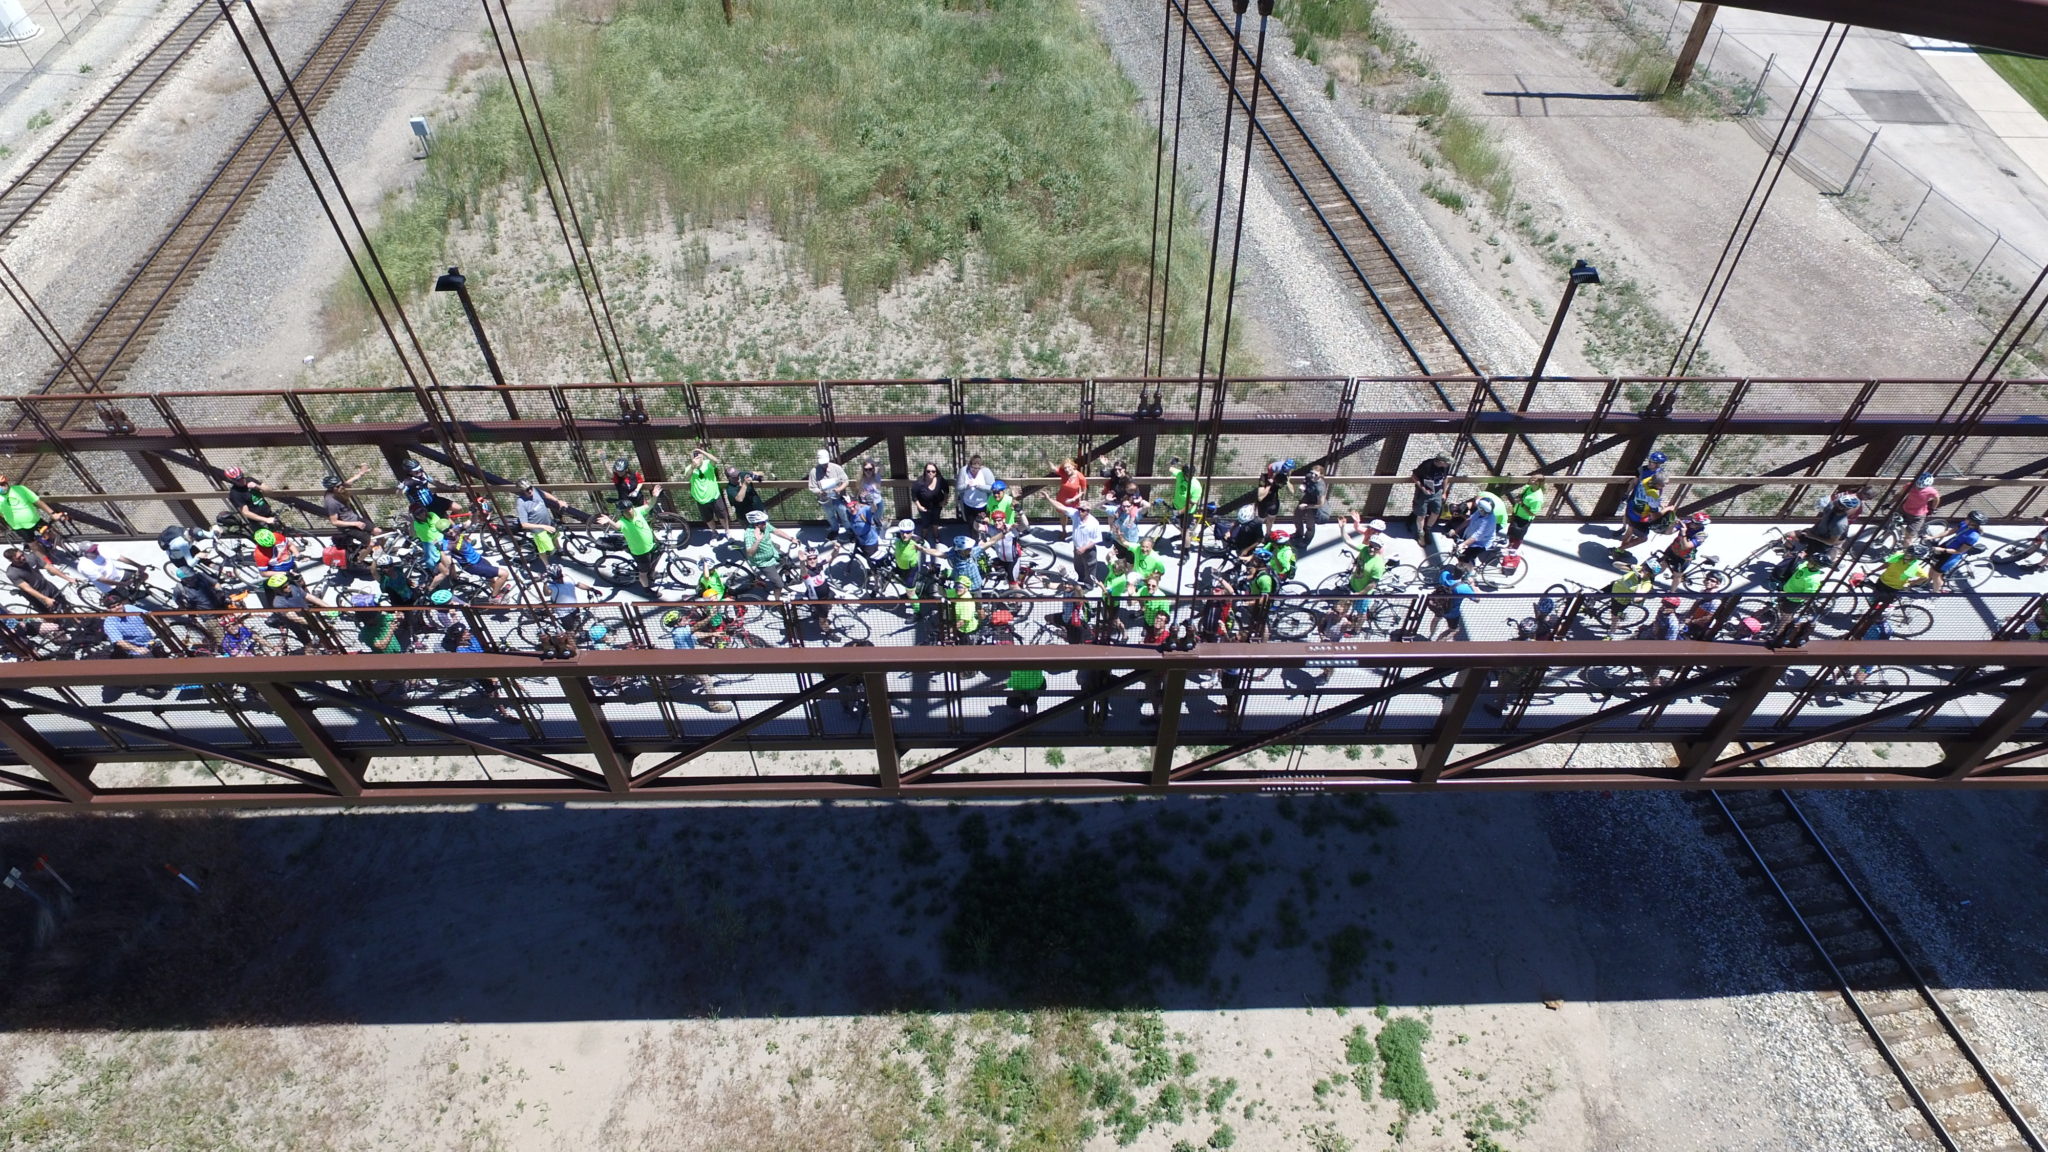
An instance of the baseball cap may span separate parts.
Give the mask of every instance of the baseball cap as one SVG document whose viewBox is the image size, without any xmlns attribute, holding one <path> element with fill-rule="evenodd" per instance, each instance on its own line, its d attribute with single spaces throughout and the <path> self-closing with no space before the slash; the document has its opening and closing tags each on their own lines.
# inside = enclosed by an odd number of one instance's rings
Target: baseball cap
<svg viewBox="0 0 2048 1152">
<path fill-rule="evenodd" d="M 1368 523 L 1367 527 L 1376 532 L 1383 532 L 1387 530 L 1386 522 L 1382 519 L 1374 519 Z"/>
<path fill-rule="evenodd" d="M 1661 603 L 1665 606 L 1675 609 L 1681 606 L 1681 601 L 1679 597 L 1675 596 L 1669 596 L 1662 598 Z"/>
<path fill-rule="evenodd" d="M 896 527 L 898 532 L 910 533 L 915 531 L 915 525 L 913 521 L 909 519 L 904 519 L 898 523 Z"/>
<path fill-rule="evenodd" d="M 816 452 L 816 460 L 819 465 L 828 464 L 831 460 L 831 456 L 829 451 L 821 448 Z"/>
</svg>

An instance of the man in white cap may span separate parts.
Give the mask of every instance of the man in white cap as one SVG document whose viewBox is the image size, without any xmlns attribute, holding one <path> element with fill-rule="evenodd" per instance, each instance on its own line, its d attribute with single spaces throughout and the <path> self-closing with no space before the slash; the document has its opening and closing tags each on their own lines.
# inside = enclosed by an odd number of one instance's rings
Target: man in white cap
<svg viewBox="0 0 2048 1152">
<path fill-rule="evenodd" d="M 849 515 L 846 502 L 848 490 L 848 477 L 842 466 L 834 461 L 829 451 L 822 448 L 816 453 L 816 463 L 808 475 L 808 487 L 817 498 L 827 526 L 833 536 L 850 530 Z"/>
<path fill-rule="evenodd" d="M 124 569 L 139 572 L 147 571 L 140 564 L 102 552 L 98 543 L 88 542 L 82 548 L 75 566 L 80 576 L 92 582 L 102 595 L 110 594 L 125 576 Z"/>
</svg>

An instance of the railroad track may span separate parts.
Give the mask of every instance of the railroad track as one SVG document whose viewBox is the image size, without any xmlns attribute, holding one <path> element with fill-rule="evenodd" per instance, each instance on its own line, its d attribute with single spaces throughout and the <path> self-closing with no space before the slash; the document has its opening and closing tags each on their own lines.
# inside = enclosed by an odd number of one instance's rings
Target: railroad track
<svg viewBox="0 0 2048 1152">
<path fill-rule="evenodd" d="M 37 393 L 103 391 L 120 383 L 197 273 L 206 268 L 214 251 L 290 152 L 284 132 L 266 107 L 170 230 L 121 282 L 122 286 L 76 343 L 76 371 L 61 365 L 36 389 Z M 351 0 L 292 78 L 309 111 L 316 111 L 333 92 L 350 63 L 371 38 L 397 0 Z M 295 132 L 301 121 L 280 91 L 280 101 Z"/>
<path fill-rule="evenodd" d="M 1355 279 L 1394 340 L 1422 375 L 1484 375 L 1372 219 L 1309 135 L 1283 96 L 1261 75 L 1257 130 L 1268 152 L 1286 174 L 1337 259 Z M 1221 79 L 1229 84 L 1231 22 L 1211 0 L 1172 0 Z M 1254 40 L 1250 31 L 1257 16 L 1249 16 L 1234 91 L 1241 111 L 1249 111 Z"/>
<path fill-rule="evenodd" d="M 219 9 L 214 0 L 202 0 L 161 39 L 18 177 L 0 192 L 0 239 L 4 237 L 41 207 L 56 187 L 83 165 L 122 122 L 151 98 L 166 79 L 219 23 Z"/>
<path fill-rule="evenodd" d="M 1838 988 L 1845 1007 L 1866 1032 L 1903 1093 L 1893 1097 L 1894 1107 L 1915 1109 L 1938 1145 L 1953 1152 L 2043 1152 L 2043 1144 L 2030 1119 L 2032 1109 L 2015 1101 L 1972 1046 L 1956 1018 L 1843 869 L 1788 793 L 1781 791 L 1708 792 L 1708 814 L 1719 816 L 1746 850 Z"/>
</svg>

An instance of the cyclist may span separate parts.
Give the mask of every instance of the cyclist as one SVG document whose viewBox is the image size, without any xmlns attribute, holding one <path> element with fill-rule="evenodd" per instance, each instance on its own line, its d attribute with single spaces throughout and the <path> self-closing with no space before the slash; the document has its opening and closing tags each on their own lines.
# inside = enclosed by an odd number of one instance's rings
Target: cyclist
<svg viewBox="0 0 2048 1152">
<path fill-rule="evenodd" d="M 1412 525 L 1416 540 L 1425 540 L 1443 511 L 1450 487 L 1451 473 L 1451 461 L 1447 455 L 1439 453 L 1417 466 L 1411 474 L 1414 490 L 1412 497 Z"/>
<path fill-rule="evenodd" d="M 449 546 L 455 564 L 471 576 L 490 581 L 489 596 L 492 601 L 502 603 L 510 576 L 485 557 L 473 538 L 472 524 L 457 526 Z"/>
<path fill-rule="evenodd" d="M 543 589 L 554 607 L 554 615 L 559 626 L 567 631 L 574 631 L 582 614 L 580 593 L 596 594 L 599 590 L 593 585 L 569 576 L 561 564 L 555 563 L 548 566 L 544 572 Z"/>
<path fill-rule="evenodd" d="M 1505 505 L 1492 493 L 1482 493 L 1471 501 L 1460 528 L 1461 546 L 1458 559 L 1469 565 L 1478 561 L 1492 550 L 1506 516 Z"/>
<path fill-rule="evenodd" d="M 1828 500 L 1814 525 L 1798 534 L 1798 539 L 1803 542 L 1809 555 L 1824 555 L 1830 564 L 1838 557 L 1850 531 L 1850 520 L 1861 506 L 1861 498 L 1853 493 L 1837 493 Z"/>
<path fill-rule="evenodd" d="M 1355 548 L 1363 547 L 1366 543 L 1377 539 L 1387 531 L 1387 526 L 1384 520 L 1378 519 L 1363 522 L 1357 515 L 1347 513 L 1339 518 L 1340 532 L 1346 545 Z"/>
<path fill-rule="evenodd" d="M 816 462 L 807 475 L 807 486 L 818 502 L 829 536 L 837 536 L 850 529 L 847 502 L 849 494 L 849 479 L 843 467 L 833 459 L 829 449 L 819 448 L 816 454 Z"/>
<path fill-rule="evenodd" d="M 1654 641 L 1674 641 L 1685 637 L 1686 621 L 1678 614 L 1683 602 L 1676 596 L 1667 596 L 1660 599 L 1656 615 L 1644 625 L 1639 634 L 1640 639 Z M 1651 689 L 1664 687 L 1671 671 L 1670 666 L 1655 665 L 1643 668 Z"/>
<path fill-rule="evenodd" d="M 447 533 L 453 526 L 453 521 L 423 505 L 412 505 L 412 528 L 415 538 L 422 546 L 422 562 L 434 572 L 428 587 L 433 588 L 445 583 L 452 575 L 452 561 L 446 547 Z"/>
<path fill-rule="evenodd" d="M 1007 706 L 1029 715 L 1036 714 L 1038 707 L 1038 697 L 1045 690 L 1047 679 L 1044 671 L 1032 669 L 1016 669 L 1009 673 L 1005 682 L 1007 693 L 1004 701 Z"/>
<path fill-rule="evenodd" d="M 807 544 L 800 544 L 791 551 L 796 582 L 790 592 L 793 599 L 809 601 L 814 622 L 827 640 L 836 637 L 838 632 L 832 621 L 833 595 L 825 574 L 827 567 L 839 554 L 840 545 L 828 542 L 822 552 Z"/>
<path fill-rule="evenodd" d="M 1681 578 L 1694 557 L 1705 542 L 1711 519 L 1707 512 L 1701 511 L 1694 513 L 1682 520 L 1672 542 L 1663 553 L 1663 563 L 1675 583 Z"/>
<path fill-rule="evenodd" d="M 644 489 L 645 496 L 629 495 L 622 497 L 617 525 L 625 540 L 628 552 L 633 558 L 641 586 L 651 592 L 656 588 L 656 569 L 662 553 L 661 543 L 650 520 L 649 503 L 660 494 L 660 486 Z M 602 516 L 597 519 L 600 524 L 609 525 L 613 521 Z"/>
<path fill-rule="evenodd" d="M 1109 519 L 1109 531 L 1115 542 L 1127 551 L 1134 551 L 1143 537 L 1142 518 L 1149 505 L 1141 495 L 1117 495 L 1106 500 L 1101 507 Z"/>
<path fill-rule="evenodd" d="M 1327 486 L 1322 468 L 1318 465 L 1310 465 L 1302 474 L 1299 481 L 1301 487 L 1294 515 L 1294 535 L 1300 538 L 1304 551 L 1312 546 L 1323 516 L 1322 510 L 1327 491 Z"/>
<path fill-rule="evenodd" d="M 8 476 L 0 475 L 0 516 L 22 541 L 47 559 L 41 538 L 41 531 L 46 519 L 51 522 L 61 522 L 69 519 L 69 514 L 54 510 L 33 491 L 24 484 L 14 483 Z"/>
<path fill-rule="evenodd" d="M 1663 468 L 1669 457 L 1661 451 L 1653 451 L 1640 468 L 1624 507 L 1624 527 L 1620 543 L 1614 551 L 1616 560 L 1633 559 L 1627 553 L 1634 545 L 1647 539 L 1664 511 L 1662 491 L 1664 482 Z"/>
<path fill-rule="evenodd" d="M 1428 608 L 1440 618 L 1441 629 L 1431 637 L 1435 642 L 1454 638 L 1462 624 L 1462 613 L 1469 602 L 1476 598 L 1477 592 L 1469 582 L 1470 567 L 1461 562 L 1453 562 L 1438 575 L 1438 590 L 1427 599 Z"/>
<path fill-rule="evenodd" d="M 1246 627 L 1249 640 L 1260 641 L 1266 638 L 1271 612 L 1271 598 L 1277 585 L 1272 568 L 1273 551 L 1263 544 L 1252 550 L 1254 565 L 1244 590 L 1251 598 L 1246 611 Z"/>
<path fill-rule="evenodd" d="M 346 479 L 334 474 L 323 476 L 322 508 L 339 546 L 353 554 L 367 545 L 374 531 L 369 519 L 355 502 L 349 491 L 351 485 L 360 480 L 370 471 L 370 465 L 364 464 Z"/>
<path fill-rule="evenodd" d="M 731 529 L 730 516 L 721 485 L 720 461 L 705 448 L 701 446 L 692 449 L 686 468 L 686 477 L 691 498 L 698 508 L 699 514 L 705 521 L 707 530 L 727 532 Z"/>
<path fill-rule="evenodd" d="M 1932 472 L 1921 472 L 1900 499 L 1899 513 L 1903 519 L 1902 530 L 1902 543 L 1918 543 L 1928 520 L 1941 506 L 1941 496 L 1935 485 L 1936 478 Z"/>
<path fill-rule="evenodd" d="M 1778 606 L 1781 613 L 1792 614 L 1797 612 L 1809 602 L 1814 593 L 1818 591 L 1824 579 L 1827 565 L 1816 556 L 1801 558 L 1781 584 Z"/>
<path fill-rule="evenodd" d="M 1531 526 L 1544 510 L 1546 496 L 1543 484 L 1531 481 L 1522 485 L 1510 494 L 1507 524 L 1507 551 L 1512 554 L 1518 552 Z"/>
<path fill-rule="evenodd" d="M 1162 573 L 1149 571 L 1142 574 L 1144 598 L 1141 602 L 1141 615 L 1144 625 L 1145 645 L 1155 647 L 1165 646 L 1172 635 L 1171 623 L 1173 606 L 1172 600 L 1161 592 Z"/>
<path fill-rule="evenodd" d="M 1018 509 L 1015 491 L 1006 481 L 999 479 L 993 483 L 987 509 L 988 516 L 992 519 L 999 516 L 1021 528 L 1028 528 L 1028 521 Z"/>
<path fill-rule="evenodd" d="M 747 561 L 761 579 L 777 592 L 782 591 L 781 563 L 782 553 L 778 541 L 786 541 L 792 544 L 799 543 L 799 538 L 792 532 L 772 526 L 764 509 L 747 513 L 748 526 L 742 539 L 742 550 Z"/>
<path fill-rule="evenodd" d="M 948 587 L 945 593 L 950 606 L 949 619 L 959 643 L 971 643 L 981 624 L 979 609 L 972 583 L 965 577 L 956 577 Z"/>
<path fill-rule="evenodd" d="M 1913 586 L 1931 581 L 1934 575 L 1932 566 L 1928 562 L 1933 550 L 1929 545 L 1918 543 L 1888 556 L 1871 589 L 1874 601 L 1879 604 L 1888 604 Z"/>
<path fill-rule="evenodd" d="M 126 598 L 118 592 L 110 592 L 103 603 L 108 614 L 101 624 L 105 638 L 113 648 L 113 654 L 119 658 L 134 658 L 158 656 L 164 654 L 161 645 L 140 612 L 129 611 Z"/>
<path fill-rule="evenodd" d="M 1646 559 L 1630 568 L 1610 584 L 1608 601 L 1606 605 L 1609 616 L 1618 616 L 1621 611 L 1634 603 L 1640 595 L 1654 590 L 1657 577 L 1662 572 L 1662 565 L 1657 559 Z"/>
<path fill-rule="evenodd" d="M 1249 563 L 1253 558 L 1256 550 L 1265 546 L 1268 540 L 1264 525 L 1258 521 L 1254 508 L 1248 504 L 1239 507 L 1235 515 L 1235 521 L 1230 530 L 1226 546 L 1235 553 L 1241 562 Z"/>
<path fill-rule="evenodd" d="M 1003 512 L 991 512 L 989 523 L 983 529 L 982 551 L 992 565 L 1001 565 L 1008 585 L 1013 588 L 1020 586 L 1024 577 L 1022 561 L 1024 556 L 1017 526 L 1009 522 Z"/>
<path fill-rule="evenodd" d="M 298 563 L 297 548 L 281 529 L 258 529 L 252 537 L 255 547 L 252 554 L 252 563 L 260 571 L 266 573 L 279 572 L 290 573 L 296 571 Z"/>
<path fill-rule="evenodd" d="M 1256 485 L 1252 502 L 1264 528 L 1271 533 L 1274 522 L 1279 516 L 1282 495 L 1290 486 L 1294 462 L 1290 459 L 1270 462 L 1263 471 Z"/>
<path fill-rule="evenodd" d="M 136 576 L 146 576 L 146 569 L 134 561 L 104 553 L 96 542 L 86 542 L 74 566 L 80 576 L 89 581 L 105 596 L 113 594 L 116 588 Z"/>
<path fill-rule="evenodd" d="M 251 532 L 261 528 L 277 528 L 281 523 L 262 490 L 261 482 L 238 467 L 231 467 L 222 472 L 230 485 L 226 498 L 233 512 Z"/>
<path fill-rule="evenodd" d="M 1860 638 L 1871 641 L 1881 641 L 1893 638 L 1888 606 L 1879 604 L 1872 619 Z M 1850 672 L 1849 681 L 1853 690 L 1860 691 L 1865 687 L 1869 678 L 1881 666 L 1874 664 L 1859 665 Z"/>
<path fill-rule="evenodd" d="M 626 500 L 637 499 L 643 504 L 651 504 L 658 490 L 652 494 L 645 493 L 645 477 L 624 457 L 613 460 L 610 479 L 614 489 L 614 502 L 622 511 L 626 506 Z"/>
<path fill-rule="evenodd" d="M 1685 639 L 1704 641 L 1712 639 L 1716 629 L 1715 620 L 1722 606 L 1721 597 L 1709 595 L 1698 598 L 1694 603 L 1685 623 Z"/>
<path fill-rule="evenodd" d="M 861 500 L 848 504 L 849 529 L 857 546 L 858 553 L 872 564 L 880 560 L 883 541 L 880 507 Z"/>
<path fill-rule="evenodd" d="M 1129 563 L 1132 570 L 1144 576 L 1156 574 L 1163 578 L 1166 571 L 1165 561 L 1157 555 L 1155 541 L 1149 537 L 1140 541 L 1137 547 L 1129 552 Z"/>
<path fill-rule="evenodd" d="M 1347 584 L 1351 597 L 1337 600 L 1337 613 L 1347 631 L 1357 631 L 1369 617 L 1373 605 L 1372 597 L 1378 583 L 1386 576 L 1388 564 L 1383 553 L 1384 545 L 1376 536 L 1366 536 L 1357 547 Z"/>
<path fill-rule="evenodd" d="M 22 592 L 32 604 L 47 612 L 65 611 L 64 592 L 49 578 L 53 576 L 67 585 L 75 585 L 79 578 L 53 564 L 38 552 L 33 553 L 9 547 L 5 552 L 7 583 Z"/>
<path fill-rule="evenodd" d="M 918 573 L 922 565 L 923 550 L 921 546 L 915 521 L 904 518 L 891 531 L 888 538 L 888 550 L 891 561 L 891 574 L 905 591 L 915 591 L 918 581 Z"/>
<path fill-rule="evenodd" d="M 380 612 L 362 611 L 376 606 L 376 598 L 368 594 L 355 594 L 349 603 L 357 610 L 353 615 L 357 626 L 357 640 L 367 652 L 393 654 L 406 651 L 398 636 L 398 618 L 396 613 L 385 611 Z"/>
<path fill-rule="evenodd" d="M 1271 534 L 1272 538 L 1270 566 L 1277 580 L 1284 581 L 1293 579 L 1299 562 L 1297 554 L 1291 543 L 1291 532 L 1284 528 L 1274 528 Z"/>
<path fill-rule="evenodd" d="M 1176 525 L 1184 540 L 1189 538 L 1193 517 L 1203 504 L 1203 486 L 1201 480 L 1185 467 L 1179 456 L 1169 460 L 1169 473 L 1172 478 L 1172 492 L 1169 502 Z"/>
<path fill-rule="evenodd" d="M 403 466 L 403 474 L 399 483 L 400 491 L 408 508 L 423 508 L 437 515 L 447 515 L 454 506 L 449 498 L 436 492 L 436 482 L 426 471 L 423 465 L 416 459 L 408 459 Z"/>
<path fill-rule="evenodd" d="M 541 560 L 548 561 L 558 549 L 559 541 L 558 512 L 566 514 L 566 503 L 538 487 L 531 479 L 520 479 L 517 484 L 514 502 L 514 519 L 520 529 L 527 534 Z"/>
<path fill-rule="evenodd" d="M 1978 510 L 1972 510 L 1956 524 L 1948 536 L 1934 546 L 1935 571 L 1932 582 L 1933 590 L 1938 593 L 1945 591 L 1946 578 L 1962 565 L 1969 555 L 1981 549 L 1982 527 L 1986 519 L 1984 513 Z"/>
</svg>

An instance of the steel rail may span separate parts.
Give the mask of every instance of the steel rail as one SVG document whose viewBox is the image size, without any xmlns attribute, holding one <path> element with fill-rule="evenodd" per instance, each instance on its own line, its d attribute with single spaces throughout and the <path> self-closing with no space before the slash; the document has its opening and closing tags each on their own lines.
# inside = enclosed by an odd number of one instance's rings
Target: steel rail
<svg viewBox="0 0 2048 1152">
<path fill-rule="evenodd" d="M 209 0 L 202 0 L 151 47 L 0 194 L 0 238 L 4 238 L 31 215 L 70 176 L 101 148 L 107 138 L 157 92 L 157 88 L 192 52 L 216 26 L 219 14 Z"/>
<path fill-rule="evenodd" d="M 1848 894 L 1860 916 L 1861 928 L 1881 939 L 1890 960 L 1905 972 L 1924 1007 L 1933 1015 L 2006 1120 L 2031 1150 L 2045 1152 L 2042 1140 L 1941 1002 L 1925 977 L 1789 793 L 1779 790 L 1770 792 L 1802 834 L 1803 841 L 1817 851 L 1828 865 L 1828 882 Z M 1962 1152 L 1964 1145 L 1948 1127 L 1888 1039 L 1830 949 L 1779 876 L 1765 852 L 1717 790 L 1706 794 L 1755 861 L 1765 878 L 1833 978 L 1846 1003 L 1941 1144 L 1951 1152 Z"/>
</svg>

